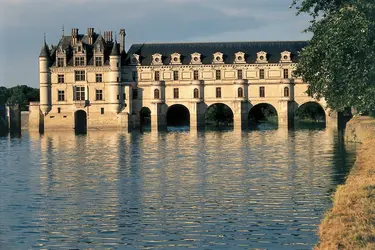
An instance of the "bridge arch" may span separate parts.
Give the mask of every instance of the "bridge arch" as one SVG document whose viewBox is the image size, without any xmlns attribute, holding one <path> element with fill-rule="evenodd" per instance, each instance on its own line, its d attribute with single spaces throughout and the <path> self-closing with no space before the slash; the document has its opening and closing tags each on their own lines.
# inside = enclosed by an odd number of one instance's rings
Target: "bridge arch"
<svg viewBox="0 0 375 250">
<path fill-rule="evenodd" d="M 142 107 L 140 111 L 139 110 L 140 120 L 140 128 L 142 129 L 147 128 L 151 126 L 151 109 L 147 107 Z"/>
<path fill-rule="evenodd" d="M 75 133 L 80 134 L 85 134 L 87 131 L 87 115 L 86 111 L 82 110 L 76 110 L 74 114 L 75 124 L 74 122 Z"/>
<path fill-rule="evenodd" d="M 249 124 L 252 125 L 256 125 L 262 123 L 268 123 L 277 125 L 278 123 L 278 112 L 275 106 L 269 103 L 258 103 L 250 108 L 248 116 Z"/>
<path fill-rule="evenodd" d="M 315 101 L 309 101 L 299 105 L 296 109 L 294 114 L 294 118 L 297 123 L 313 123 L 326 124 L 327 120 L 327 116 L 326 112 L 321 104 Z"/>
<path fill-rule="evenodd" d="M 206 126 L 215 127 L 233 127 L 234 118 L 234 114 L 233 110 L 230 106 L 230 105 L 223 103 L 213 103 L 209 105 L 208 105 L 204 115 L 205 123 Z"/>
<path fill-rule="evenodd" d="M 167 126 L 172 126 L 181 127 L 190 126 L 190 112 L 188 108 L 185 105 L 181 104 L 174 104 L 170 106 L 169 106 L 166 112 L 166 120 Z"/>
</svg>

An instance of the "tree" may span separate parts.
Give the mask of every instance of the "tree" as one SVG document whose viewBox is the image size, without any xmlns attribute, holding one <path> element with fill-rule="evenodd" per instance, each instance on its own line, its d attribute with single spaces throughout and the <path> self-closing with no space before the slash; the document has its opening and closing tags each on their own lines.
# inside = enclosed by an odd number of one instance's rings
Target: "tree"
<svg viewBox="0 0 375 250">
<path fill-rule="evenodd" d="M 35 101 L 39 101 L 39 89 L 34 88 L 26 86 L 27 85 L 19 85 L 8 89 L 5 87 L 0 87 L 0 105 L 9 104 L 7 105 L 12 105 L 19 104 L 22 111 L 24 111 L 28 110 L 27 105 L 31 102 Z"/>
<path fill-rule="evenodd" d="M 308 93 L 312 96 L 318 98 L 324 97 L 329 107 L 341 111 L 348 107 L 355 107 L 358 111 L 375 110 L 375 2 L 371 0 L 295 0 L 293 4 L 298 10 L 298 14 L 304 12 L 310 14 L 313 18 L 310 27 L 305 31 L 314 33 L 307 47 L 302 50 L 295 74 L 302 77 L 309 84 Z"/>
</svg>

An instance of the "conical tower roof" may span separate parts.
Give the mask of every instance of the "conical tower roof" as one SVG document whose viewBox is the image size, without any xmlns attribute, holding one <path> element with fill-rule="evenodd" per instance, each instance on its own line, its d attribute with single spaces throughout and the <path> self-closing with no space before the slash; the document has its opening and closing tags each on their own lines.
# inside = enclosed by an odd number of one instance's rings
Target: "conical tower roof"
<svg viewBox="0 0 375 250">
<path fill-rule="evenodd" d="M 119 52 L 118 46 L 117 42 L 115 42 L 112 49 L 110 56 L 119 56 L 120 55 Z"/>
<path fill-rule="evenodd" d="M 39 57 L 44 57 L 49 58 L 49 50 L 47 45 L 45 41 L 44 40 L 42 47 Z"/>
</svg>

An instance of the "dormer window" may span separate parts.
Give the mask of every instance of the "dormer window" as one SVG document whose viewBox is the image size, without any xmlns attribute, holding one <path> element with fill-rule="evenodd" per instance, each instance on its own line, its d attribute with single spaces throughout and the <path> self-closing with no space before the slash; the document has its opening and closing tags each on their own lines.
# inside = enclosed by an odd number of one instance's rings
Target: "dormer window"
<svg viewBox="0 0 375 250">
<path fill-rule="evenodd" d="M 267 53 L 263 51 L 261 51 L 257 53 L 257 61 L 255 62 L 260 63 L 268 63 L 267 58 Z"/>
<path fill-rule="evenodd" d="M 191 53 L 191 60 L 190 64 L 199 64 L 203 63 L 201 61 L 201 54 L 197 53 L 193 53 L 192 55 Z"/>
<path fill-rule="evenodd" d="M 223 53 L 219 52 L 217 52 L 213 55 L 214 61 L 213 59 L 213 63 L 223 63 Z"/>
<path fill-rule="evenodd" d="M 173 53 L 171 56 L 171 64 L 181 64 L 181 55 L 177 53 Z"/>
<path fill-rule="evenodd" d="M 140 56 L 137 54 L 132 54 L 131 57 L 130 61 L 131 65 L 138 65 L 140 61 L 139 60 Z"/>
<path fill-rule="evenodd" d="M 82 47 L 80 46 L 79 45 L 77 49 L 79 53 L 80 52 L 82 51 Z"/>
<path fill-rule="evenodd" d="M 234 63 L 243 63 L 247 62 L 245 60 L 245 53 L 241 52 L 237 52 L 236 54 L 235 52 L 235 58 Z"/>
<path fill-rule="evenodd" d="M 57 67 L 64 67 L 64 60 L 65 62 L 64 58 L 60 57 L 58 57 L 57 60 Z"/>
<path fill-rule="evenodd" d="M 281 55 L 280 62 L 291 62 L 291 52 L 287 51 L 283 51 L 282 53 L 281 51 Z"/>
<path fill-rule="evenodd" d="M 85 64 L 85 60 L 84 56 L 78 56 L 76 57 L 75 58 L 75 66 L 84 66 Z"/>
<path fill-rule="evenodd" d="M 103 60 L 101 56 L 96 56 L 95 59 L 95 66 L 102 66 L 103 63 L 102 62 Z"/>
<path fill-rule="evenodd" d="M 157 53 L 158 54 L 153 54 L 152 57 L 152 64 L 155 65 L 161 65 L 162 63 L 162 55 Z"/>
</svg>

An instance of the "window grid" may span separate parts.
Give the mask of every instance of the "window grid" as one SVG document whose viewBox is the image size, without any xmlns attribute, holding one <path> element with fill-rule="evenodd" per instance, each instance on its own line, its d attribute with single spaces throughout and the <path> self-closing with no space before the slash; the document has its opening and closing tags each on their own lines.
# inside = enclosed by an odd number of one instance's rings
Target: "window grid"
<svg viewBox="0 0 375 250">
<path fill-rule="evenodd" d="M 96 74 L 96 82 L 99 82 L 97 83 L 102 82 L 103 82 L 103 79 L 102 74 Z"/>
<path fill-rule="evenodd" d="M 154 92 L 154 99 L 159 99 L 160 97 L 160 93 L 159 89 L 155 89 Z"/>
<path fill-rule="evenodd" d="M 265 79 L 265 73 L 264 69 L 260 69 L 259 71 L 259 75 L 260 79 Z"/>
<path fill-rule="evenodd" d="M 174 88 L 173 91 L 173 93 L 174 99 L 178 99 L 179 97 L 179 89 L 178 88 Z"/>
<path fill-rule="evenodd" d="M 242 70 L 238 70 L 238 79 L 241 79 L 239 80 L 243 79 L 243 71 Z"/>
<path fill-rule="evenodd" d="M 194 80 L 199 80 L 199 71 L 198 70 L 194 70 L 193 75 L 194 73 Z"/>
<path fill-rule="evenodd" d="M 154 80 L 156 81 L 160 81 L 160 72 L 159 71 L 155 71 Z"/>
<path fill-rule="evenodd" d="M 64 67 L 64 58 L 59 58 L 61 57 L 57 58 L 57 67 Z"/>
<path fill-rule="evenodd" d="M 85 71 L 75 71 L 75 81 L 85 81 Z"/>
<path fill-rule="evenodd" d="M 102 57 L 95 57 L 95 66 L 102 66 Z"/>
<path fill-rule="evenodd" d="M 101 90 L 96 90 L 96 99 L 97 101 L 102 100 L 103 100 L 103 91 Z"/>
<path fill-rule="evenodd" d="M 259 96 L 261 97 L 265 97 L 265 87 L 260 87 L 259 90 Z"/>
<path fill-rule="evenodd" d="M 58 90 L 58 101 L 65 101 L 65 91 L 63 90 Z"/>
<path fill-rule="evenodd" d="M 178 73 L 180 72 L 176 71 L 173 71 L 173 79 L 176 80 L 174 81 L 179 80 L 179 74 Z"/>
<path fill-rule="evenodd" d="M 195 87 L 194 92 L 193 94 L 195 99 L 198 99 L 199 97 L 199 90 L 196 88 Z"/>
<path fill-rule="evenodd" d="M 216 80 L 221 80 L 221 70 L 216 70 Z"/>
<path fill-rule="evenodd" d="M 283 71 L 284 79 L 288 79 L 289 77 L 289 70 L 288 69 L 284 69 Z"/>
<path fill-rule="evenodd" d="M 64 83 L 64 75 L 60 74 L 58 76 L 58 83 Z"/>
<path fill-rule="evenodd" d="M 85 99 L 85 87 L 81 86 L 76 86 L 75 89 L 75 95 L 76 101 L 84 101 Z"/>
<path fill-rule="evenodd" d="M 221 98 L 221 87 L 217 87 L 216 90 L 216 98 Z"/>
<path fill-rule="evenodd" d="M 85 62 L 84 57 L 80 56 L 81 57 L 75 57 L 75 66 L 84 66 L 85 64 Z"/>
</svg>

